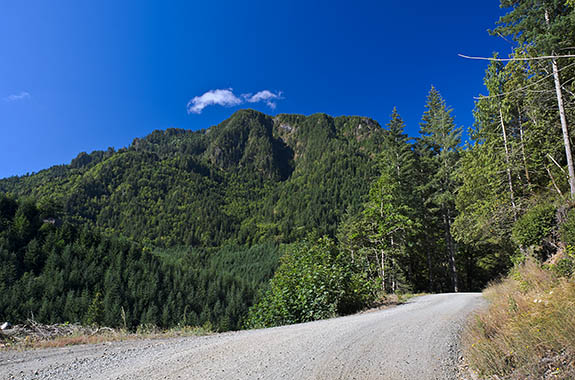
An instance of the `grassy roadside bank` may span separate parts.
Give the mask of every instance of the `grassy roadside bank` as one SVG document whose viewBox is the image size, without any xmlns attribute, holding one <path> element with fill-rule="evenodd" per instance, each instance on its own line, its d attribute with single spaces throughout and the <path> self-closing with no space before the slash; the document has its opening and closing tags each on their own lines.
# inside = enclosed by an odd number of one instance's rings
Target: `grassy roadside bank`
<svg viewBox="0 0 575 380">
<path fill-rule="evenodd" d="M 575 379 L 575 274 L 573 273 L 574 261 L 572 257 L 562 259 L 551 265 L 541 266 L 533 260 L 528 260 L 514 268 L 506 278 L 491 285 L 483 292 L 490 303 L 489 307 L 471 319 L 463 337 L 463 351 L 467 362 L 476 375 L 484 379 Z"/>
<path fill-rule="evenodd" d="M 28 321 L 25 327 L 25 331 L 16 332 L 8 330 L 8 333 L 0 331 L 0 350 L 23 350 L 32 349 L 53 348 L 85 344 L 96 344 L 110 342 L 145 339 L 158 339 L 191 336 L 202 336 L 214 333 L 211 326 L 207 324 L 203 326 L 185 326 L 168 329 L 160 329 L 154 326 L 139 326 L 136 331 L 130 331 L 123 329 L 114 329 L 107 327 L 85 327 L 78 325 L 61 324 L 57 325 L 39 325 L 32 321 Z M 22 326 L 15 327 L 24 330 Z M 34 324 L 30 330 L 30 323 Z"/>
</svg>

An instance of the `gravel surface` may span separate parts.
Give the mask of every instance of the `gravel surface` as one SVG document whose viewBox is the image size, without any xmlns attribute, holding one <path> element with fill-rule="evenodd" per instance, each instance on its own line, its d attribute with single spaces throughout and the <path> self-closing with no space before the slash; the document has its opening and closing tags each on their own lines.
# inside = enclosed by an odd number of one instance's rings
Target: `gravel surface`
<svg viewBox="0 0 575 380">
<path fill-rule="evenodd" d="M 130 341 L 18 352 L 14 351 L 0 352 L 0 379 L 123 379 L 309 379 L 394 379 L 457 379 L 459 335 L 466 317 L 469 313 L 483 304 L 480 292 L 421 296 L 413 299 L 405 305 L 346 317 L 276 328 L 227 333 L 201 337 Z"/>
</svg>

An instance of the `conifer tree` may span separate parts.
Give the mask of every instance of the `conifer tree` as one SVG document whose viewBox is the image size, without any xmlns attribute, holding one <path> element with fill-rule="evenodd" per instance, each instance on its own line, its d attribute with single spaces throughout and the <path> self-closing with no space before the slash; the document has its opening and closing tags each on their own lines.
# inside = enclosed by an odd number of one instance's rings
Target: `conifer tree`
<svg viewBox="0 0 575 380">
<path fill-rule="evenodd" d="M 418 142 L 424 171 L 428 174 L 427 182 L 421 187 L 426 195 L 425 203 L 429 211 L 436 216 L 438 225 L 442 226 L 444 238 L 444 247 L 448 262 L 451 278 L 452 288 L 456 293 L 459 289 L 457 272 L 455 260 L 457 247 L 451 233 L 451 226 L 456 215 L 455 202 L 455 194 L 457 186 L 455 175 L 457 168 L 460 154 L 461 128 L 455 127 L 454 120 L 451 114 L 452 110 L 448 107 L 438 91 L 432 86 L 427 98 L 426 109 L 422 119 L 420 132 L 421 136 Z"/>
<path fill-rule="evenodd" d="M 405 123 L 394 106 L 390 120 L 386 125 L 388 132 L 384 141 L 384 148 L 380 160 L 381 171 L 389 173 L 392 181 L 396 184 L 396 193 L 394 197 L 400 213 L 405 219 L 406 225 L 398 231 L 396 238 L 398 261 L 403 272 L 407 272 L 409 280 L 413 281 L 414 266 L 416 261 L 415 255 L 414 242 L 420 223 L 417 213 L 420 201 L 419 194 L 416 190 L 417 167 L 413 145 L 410 141 L 410 137 L 405 132 Z"/>
<path fill-rule="evenodd" d="M 377 164 L 379 176 L 371 186 L 367 200 L 360 216 L 349 215 L 346 222 L 340 229 L 340 240 L 355 260 L 356 256 L 358 261 L 366 260 L 368 269 L 372 277 L 379 277 L 383 291 L 406 290 L 409 286 L 412 263 L 410 252 L 415 229 L 418 224 L 416 219 L 414 190 L 415 164 L 414 153 L 408 137 L 404 132 L 404 122 L 394 107 Z"/>
</svg>

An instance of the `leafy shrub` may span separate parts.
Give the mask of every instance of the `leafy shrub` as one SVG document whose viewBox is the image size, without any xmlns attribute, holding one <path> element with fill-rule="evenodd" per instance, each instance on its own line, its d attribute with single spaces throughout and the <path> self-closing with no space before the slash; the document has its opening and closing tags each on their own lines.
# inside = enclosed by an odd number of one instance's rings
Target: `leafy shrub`
<svg viewBox="0 0 575 380">
<path fill-rule="evenodd" d="M 563 257 L 558 260 L 555 264 L 550 267 L 559 277 L 563 277 L 568 278 L 575 275 L 575 245 L 568 245 L 565 253 Z"/>
<path fill-rule="evenodd" d="M 268 327 L 317 320 L 354 312 L 372 301 L 373 290 L 372 284 L 346 254 L 339 251 L 333 241 L 327 238 L 321 238 L 315 243 L 304 242 L 292 245 L 282 258 L 280 266 L 270 283 L 270 287 L 259 302 L 250 309 L 246 327 L 251 328 Z"/>
<path fill-rule="evenodd" d="M 553 270 L 558 276 L 567 278 L 572 276 L 575 272 L 575 262 L 573 259 L 569 258 L 563 258 L 558 261 L 552 268 Z"/>
<path fill-rule="evenodd" d="M 560 231 L 561 238 L 563 242 L 567 245 L 575 246 L 575 208 L 568 211 L 566 220 L 561 224 Z"/>
<path fill-rule="evenodd" d="M 515 243 L 525 247 L 537 246 L 541 245 L 543 241 L 550 233 L 554 225 L 556 208 L 550 204 L 535 205 L 519 218 L 519 219 L 514 225 L 512 231 L 512 237 Z"/>
</svg>

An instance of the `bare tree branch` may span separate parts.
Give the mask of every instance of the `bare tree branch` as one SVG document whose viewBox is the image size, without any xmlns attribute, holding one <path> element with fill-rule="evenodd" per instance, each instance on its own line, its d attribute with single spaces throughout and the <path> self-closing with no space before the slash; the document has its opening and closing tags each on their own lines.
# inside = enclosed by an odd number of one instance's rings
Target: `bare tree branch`
<svg viewBox="0 0 575 380">
<path fill-rule="evenodd" d="M 478 96 L 480 97 L 474 97 L 475 100 L 479 100 L 485 98 L 496 98 L 508 95 L 528 89 L 528 88 L 540 83 L 554 75 L 554 73 L 550 73 L 534 82 L 527 85 L 518 89 L 508 92 L 497 94 L 487 96 L 483 95 Z M 562 71 L 573 66 L 575 66 L 575 63 L 572 63 L 566 66 L 565 66 L 558 70 L 558 71 Z M 548 91 L 552 91 L 554 90 L 550 90 Z"/>
<path fill-rule="evenodd" d="M 496 58 L 480 57 L 468 56 L 461 54 L 457 55 L 466 59 L 479 60 L 498 61 L 502 62 L 515 61 L 524 61 L 543 60 L 547 59 L 568 58 L 575 58 L 575 55 L 565 55 L 547 56 L 529 57 L 507 58 Z"/>
</svg>

